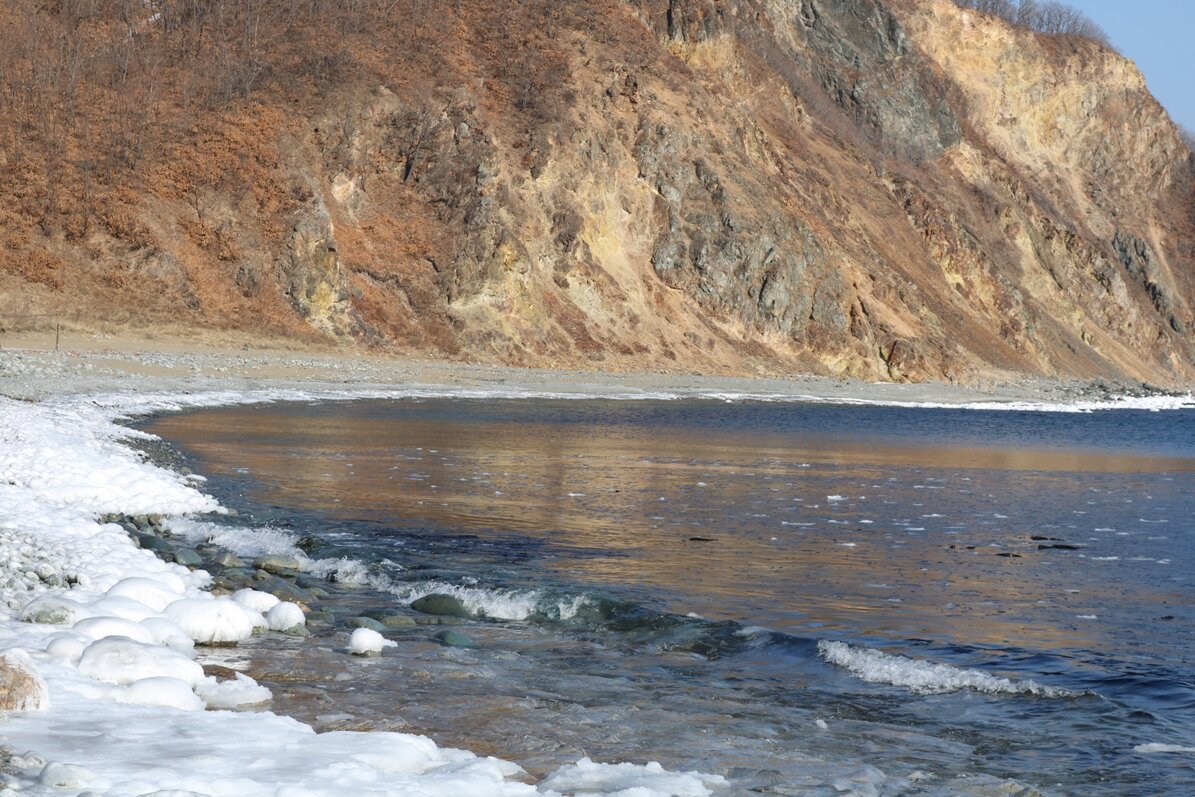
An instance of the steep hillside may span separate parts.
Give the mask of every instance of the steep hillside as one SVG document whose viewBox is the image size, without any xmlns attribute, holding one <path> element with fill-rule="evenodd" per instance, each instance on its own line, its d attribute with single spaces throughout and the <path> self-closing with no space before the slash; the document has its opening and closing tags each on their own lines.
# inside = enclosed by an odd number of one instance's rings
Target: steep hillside
<svg viewBox="0 0 1195 797">
<path fill-rule="evenodd" d="M 1041 36 L 942 0 L 537 0 L 221 2 L 37 4 L 20 0 L 0 12 L 21 45 L 0 58 L 0 294 L 3 314 L 54 313 L 85 329 L 114 324 L 172 333 L 198 326 L 515 364 L 748 373 L 808 371 L 884 379 L 974 379 L 1012 372 L 1190 382 L 1195 374 L 1195 162 L 1132 64 L 1090 40 Z"/>
</svg>

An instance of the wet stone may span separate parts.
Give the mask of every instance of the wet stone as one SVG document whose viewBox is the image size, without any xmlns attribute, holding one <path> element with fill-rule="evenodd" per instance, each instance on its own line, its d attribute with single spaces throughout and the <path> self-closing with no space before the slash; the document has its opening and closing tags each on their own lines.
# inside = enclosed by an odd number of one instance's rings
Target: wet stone
<svg viewBox="0 0 1195 797">
<path fill-rule="evenodd" d="M 141 548 L 157 552 L 168 552 L 172 550 L 172 546 L 164 540 L 151 534 L 140 533 L 134 538 Z"/>
<path fill-rule="evenodd" d="M 440 616 L 448 616 L 460 618 L 468 618 L 472 616 L 460 599 L 454 596 L 440 593 L 435 593 L 417 599 L 410 604 L 411 608 L 424 614 Z"/>
<path fill-rule="evenodd" d="M 355 616 L 347 619 L 346 624 L 352 628 L 365 628 L 379 632 L 383 632 L 387 629 L 384 624 L 372 618 L 363 616 Z"/>
<path fill-rule="evenodd" d="M 300 569 L 301 565 L 299 561 L 293 557 L 277 556 L 267 556 L 255 560 L 254 566 L 269 573 L 277 575 L 285 573 L 294 573 Z"/>
<path fill-rule="evenodd" d="M 266 584 L 258 587 L 276 596 L 281 600 L 304 604 L 311 604 L 315 599 L 311 593 L 282 579 L 276 579 Z"/>
<path fill-rule="evenodd" d="M 443 630 L 433 635 L 433 639 L 441 644 L 449 647 L 468 648 L 473 648 L 477 646 L 472 639 L 464 634 L 453 630 Z"/>
<path fill-rule="evenodd" d="M 320 588 L 328 583 L 327 579 L 323 579 L 304 574 L 300 574 L 295 578 L 295 583 L 302 587 L 307 589 Z"/>
<path fill-rule="evenodd" d="M 228 568 L 244 568 L 245 563 L 237 556 L 229 552 L 225 552 L 217 556 L 214 560 L 215 564 Z"/>
<path fill-rule="evenodd" d="M 200 566 L 203 562 L 201 557 L 197 551 L 187 548 L 181 548 L 173 552 L 173 557 L 175 562 L 183 566 L 194 567 Z"/>
<path fill-rule="evenodd" d="M 415 619 L 409 615 L 393 614 L 389 614 L 377 619 L 387 628 L 414 627 L 416 624 Z"/>
<path fill-rule="evenodd" d="M 462 618 L 447 616 L 423 616 L 412 618 L 417 625 L 458 625 L 463 623 Z"/>
</svg>

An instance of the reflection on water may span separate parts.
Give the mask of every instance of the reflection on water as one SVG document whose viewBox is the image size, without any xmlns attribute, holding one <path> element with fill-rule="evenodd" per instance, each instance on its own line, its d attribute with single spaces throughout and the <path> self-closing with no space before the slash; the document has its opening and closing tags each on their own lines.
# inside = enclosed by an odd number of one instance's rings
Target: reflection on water
<svg viewBox="0 0 1195 797">
<path fill-rule="evenodd" d="M 676 622 L 647 621 L 651 634 L 667 625 L 670 642 L 645 646 L 647 630 L 620 637 L 520 623 L 470 625 L 489 655 L 447 651 L 412 631 L 400 664 L 377 662 L 359 674 L 383 692 L 388 679 L 403 677 L 406 697 L 380 708 L 373 688 L 331 697 L 327 686 L 309 686 L 310 695 L 359 717 L 395 716 L 442 739 L 545 766 L 579 750 L 624 758 L 646 749 L 681 766 L 749 767 L 765 758 L 791 779 L 843 758 L 896 767 L 1037 774 L 1039 784 L 1059 778 L 1084 785 L 1065 794 L 1145 794 L 1163 778 L 1147 761 L 1107 757 L 1130 748 L 1134 732 L 1193 731 L 1167 712 L 1195 708 L 1186 673 L 1195 661 L 1191 639 L 1169 629 L 1191 627 L 1192 517 L 1195 512 L 1195 424 L 1192 413 L 1110 413 L 1082 416 L 688 402 L 494 402 L 439 400 L 217 409 L 158 419 L 147 428 L 193 453 L 225 502 L 308 533 L 335 529 L 358 557 L 395 562 L 393 577 L 572 592 L 591 591 L 674 613 L 783 631 L 787 639 L 735 647 L 736 631 L 713 647 L 734 654 L 693 660 L 711 647 L 676 645 Z M 993 669 L 1127 700 L 1126 705 L 1059 701 L 1013 705 L 957 695 L 919 697 L 854 681 L 817 660 L 815 638 L 836 638 L 966 667 Z M 324 659 L 309 649 L 287 665 L 296 672 L 346 666 L 331 648 Z M 809 733 L 812 721 L 825 713 L 841 723 L 834 734 Z M 1134 714 L 1139 710 L 1157 718 L 1158 729 Z"/>
<path fill-rule="evenodd" d="M 1077 615 L 1104 614 L 1124 586 L 1105 574 L 1126 567 L 1129 557 L 1091 561 L 1123 553 L 1128 539 L 1155 530 L 1124 510 L 1135 505 L 1181 519 L 1195 459 L 1126 450 L 963 445 L 935 440 L 936 422 L 919 438 L 894 434 L 889 412 L 879 429 L 862 409 L 807 407 L 807 428 L 778 430 L 700 428 L 619 423 L 603 414 L 589 423 L 556 423 L 561 414 L 571 418 L 575 403 L 470 407 L 453 419 L 440 403 L 231 408 L 161 419 L 150 429 L 199 454 L 213 473 L 249 478 L 252 502 L 404 527 L 423 526 L 503 537 L 513 531 L 545 537 L 553 547 L 544 565 L 579 579 L 663 590 L 673 609 L 797 630 L 819 625 L 886 636 L 955 639 L 987 644 L 1092 646 L 1140 630 L 1133 611 L 1122 626 L 1076 622 Z M 1135 602 L 1159 605 L 1178 602 L 1175 585 L 1149 577 L 1134 585 Z M 838 444 L 825 429 L 862 416 Z M 713 416 L 727 408 L 716 404 L 703 408 Z M 876 435 L 863 445 L 859 426 Z M 1083 545 L 1073 552 L 1046 545 Z"/>
</svg>

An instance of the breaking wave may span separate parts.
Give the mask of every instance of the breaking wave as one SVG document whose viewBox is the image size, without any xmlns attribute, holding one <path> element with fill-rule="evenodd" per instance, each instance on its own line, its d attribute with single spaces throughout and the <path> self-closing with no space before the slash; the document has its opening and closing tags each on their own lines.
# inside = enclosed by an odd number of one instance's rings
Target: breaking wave
<svg viewBox="0 0 1195 797">
<path fill-rule="evenodd" d="M 991 694 L 1028 695 L 1049 698 L 1062 698 L 1075 697 L 1085 693 L 1040 684 L 1032 680 L 1016 680 L 995 676 L 980 670 L 962 668 L 885 653 L 874 649 L 833 641 L 818 641 L 818 652 L 823 659 L 870 683 L 881 683 L 908 689 L 918 694 L 934 694 L 968 690 Z"/>
</svg>

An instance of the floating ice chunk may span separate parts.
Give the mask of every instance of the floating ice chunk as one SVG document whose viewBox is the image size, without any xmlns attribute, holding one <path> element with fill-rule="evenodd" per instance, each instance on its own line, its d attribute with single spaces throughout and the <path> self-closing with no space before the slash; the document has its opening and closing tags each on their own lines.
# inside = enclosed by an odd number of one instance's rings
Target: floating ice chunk
<svg viewBox="0 0 1195 797">
<path fill-rule="evenodd" d="M 127 597 L 137 601 L 159 612 L 181 597 L 185 591 L 185 586 L 180 584 L 178 589 L 173 588 L 177 586 L 171 581 L 135 576 L 123 579 L 109 589 L 106 594 L 115 597 Z M 165 576 L 164 572 L 158 576 Z"/>
<path fill-rule="evenodd" d="M 195 598 L 184 598 L 171 603 L 164 611 L 165 616 L 174 622 L 198 644 L 216 644 L 235 643 L 249 638 L 258 624 L 260 615 L 231 600 L 222 598 L 209 599 Z"/>
<path fill-rule="evenodd" d="M 845 496 L 839 495 L 828 495 L 826 498 L 827 501 L 832 502 L 838 502 L 846 500 Z"/>
<path fill-rule="evenodd" d="M 191 685 L 177 678 L 166 676 L 153 676 L 135 681 L 115 695 L 118 702 L 165 707 L 191 711 L 202 710 L 205 705 L 204 701 L 194 692 Z"/>
<path fill-rule="evenodd" d="M 1170 753 L 1195 754 L 1195 747 L 1191 747 L 1171 744 L 1159 743 L 1146 743 L 1137 745 L 1133 749 L 1134 752 L 1147 754 L 1156 753 Z"/>
<path fill-rule="evenodd" d="M 950 692 L 966 689 L 993 694 L 1026 694 L 1043 697 L 1071 697 L 1077 694 L 1066 689 L 1041 685 L 1031 680 L 1017 681 L 995 676 L 979 670 L 958 668 L 943 664 L 914 659 L 835 641 L 818 641 L 818 650 L 823 659 L 832 664 L 842 667 L 855 676 L 870 683 L 882 683 L 905 688 L 920 694 L 932 694 Z"/>
<path fill-rule="evenodd" d="M 657 762 L 650 762 L 643 766 L 627 763 L 611 764 L 597 763 L 586 757 L 571 765 L 562 766 L 537 785 L 541 791 L 552 790 L 570 794 L 624 794 L 632 797 L 710 797 L 712 789 L 726 786 L 727 782 L 723 777 L 694 771 L 674 772 L 666 770 Z"/>
<path fill-rule="evenodd" d="M 270 630 L 285 631 L 295 627 L 305 625 L 305 617 L 301 608 L 296 604 L 289 602 L 280 602 L 269 610 L 266 615 L 266 621 Z"/>
<path fill-rule="evenodd" d="M 106 637 L 91 643 L 83 652 L 78 667 L 80 674 L 105 682 L 126 685 L 142 679 L 160 676 L 176 678 L 193 686 L 202 682 L 205 677 L 201 666 L 184 654 L 169 648 L 144 644 L 121 637 Z"/>
<path fill-rule="evenodd" d="M 149 644 L 156 643 L 153 635 L 144 627 L 138 623 L 120 618 L 106 616 L 87 618 L 76 623 L 71 630 L 85 637 L 95 640 L 110 636 L 118 636 Z"/>
<path fill-rule="evenodd" d="M 357 628 L 350 637 L 349 652 L 355 655 L 378 655 L 385 647 L 396 647 L 397 643 L 384 637 L 374 630 L 365 628 Z"/>
<path fill-rule="evenodd" d="M 196 692 L 210 710 L 226 710 L 263 704 L 271 700 L 272 695 L 269 689 L 258 684 L 253 678 L 238 672 L 236 678 L 218 682 L 215 678 L 209 677 L 196 688 Z"/>
<path fill-rule="evenodd" d="M 264 614 L 281 602 L 278 597 L 266 592 L 246 588 L 236 591 L 232 596 L 232 600 L 241 605 L 260 613 Z"/>
</svg>

